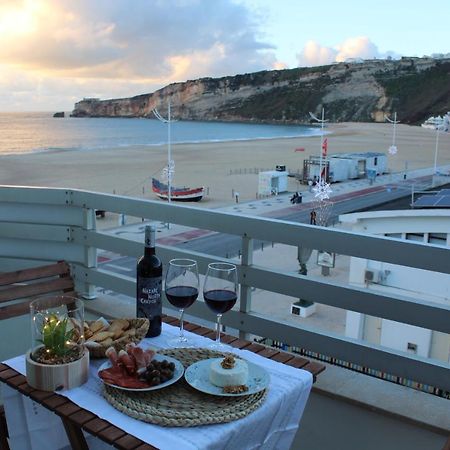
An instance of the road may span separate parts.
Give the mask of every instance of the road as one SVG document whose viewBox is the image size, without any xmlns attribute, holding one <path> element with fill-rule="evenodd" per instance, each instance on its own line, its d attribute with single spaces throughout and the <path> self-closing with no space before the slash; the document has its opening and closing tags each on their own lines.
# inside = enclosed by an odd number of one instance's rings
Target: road
<svg viewBox="0 0 450 450">
<path fill-rule="evenodd" d="M 389 187 L 372 193 L 360 195 L 357 191 L 354 195 L 346 194 L 346 198 L 332 203 L 331 209 L 329 214 L 328 223 L 333 223 L 337 221 L 339 215 L 354 212 L 363 211 L 382 204 L 386 204 L 386 208 L 389 203 L 400 198 L 410 198 L 410 191 L 403 189 Z M 220 236 L 212 235 L 189 241 L 184 242 L 178 246 L 195 251 L 228 258 L 237 256 L 241 245 L 241 241 L 240 237 L 222 234 Z M 297 212 L 286 214 L 285 213 L 275 217 L 271 215 L 274 218 L 300 223 L 309 223 L 310 218 L 311 204 L 300 204 Z M 260 249 L 262 246 L 271 245 L 271 242 L 264 242 L 256 240 L 254 244 L 254 249 Z"/>
<path fill-rule="evenodd" d="M 381 205 L 386 209 L 390 209 L 389 204 L 398 204 L 398 199 L 404 199 L 405 206 L 409 208 L 411 196 L 411 186 L 406 183 L 402 183 L 395 186 L 375 186 L 364 191 L 358 191 L 341 195 L 332 200 L 332 204 L 327 223 L 337 222 L 338 215 L 372 209 Z M 214 234 L 182 242 L 176 246 L 194 251 L 213 255 L 218 257 L 231 258 L 239 255 L 241 244 L 241 237 L 223 234 Z M 298 210 L 292 212 L 293 207 L 278 211 L 279 215 L 272 213 L 270 217 L 300 223 L 309 223 L 312 203 L 298 204 Z M 100 264 L 104 268 L 130 276 L 134 276 L 136 262 L 135 258 L 127 257 L 120 257 L 111 261 L 106 261 Z M 272 245 L 272 243 L 255 240 L 254 249 L 260 249 L 265 246 Z M 429 182 L 424 181 L 424 185 L 415 183 L 414 190 L 426 189 Z"/>
</svg>

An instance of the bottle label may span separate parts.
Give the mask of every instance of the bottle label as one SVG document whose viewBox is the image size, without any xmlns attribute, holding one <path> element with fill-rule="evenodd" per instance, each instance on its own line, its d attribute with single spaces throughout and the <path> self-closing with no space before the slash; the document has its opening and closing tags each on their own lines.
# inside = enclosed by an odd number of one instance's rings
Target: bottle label
<svg viewBox="0 0 450 450">
<path fill-rule="evenodd" d="M 162 276 L 158 277 L 146 278 L 139 277 L 137 281 L 138 286 L 137 287 L 137 317 L 141 317 L 148 318 L 150 321 L 157 316 L 161 316 L 162 307 L 161 302 L 162 280 Z"/>
</svg>

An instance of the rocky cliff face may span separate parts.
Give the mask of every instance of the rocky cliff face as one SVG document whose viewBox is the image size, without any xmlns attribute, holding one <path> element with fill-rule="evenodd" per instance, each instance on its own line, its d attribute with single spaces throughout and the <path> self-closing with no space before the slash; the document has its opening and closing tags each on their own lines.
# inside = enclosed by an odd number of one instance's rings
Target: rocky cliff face
<svg viewBox="0 0 450 450">
<path fill-rule="evenodd" d="M 103 100 L 86 98 L 76 104 L 71 116 L 78 117 L 153 117 L 152 109 L 156 108 L 165 116 L 167 109 L 167 100 L 171 99 L 172 113 L 177 119 L 194 120 L 243 121 L 282 123 L 300 123 L 309 121 L 309 111 L 319 114 L 323 105 L 326 109 L 326 115 L 332 122 L 347 121 L 384 121 L 384 115 L 396 111 L 402 123 L 417 123 L 433 115 L 441 114 L 450 110 L 450 59 L 436 60 L 429 58 L 403 58 L 399 60 L 371 60 L 360 63 L 343 63 L 311 68 L 301 68 L 260 72 L 219 78 L 206 78 L 169 85 L 153 93 L 140 95 L 130 98 Z"/>
</svg>

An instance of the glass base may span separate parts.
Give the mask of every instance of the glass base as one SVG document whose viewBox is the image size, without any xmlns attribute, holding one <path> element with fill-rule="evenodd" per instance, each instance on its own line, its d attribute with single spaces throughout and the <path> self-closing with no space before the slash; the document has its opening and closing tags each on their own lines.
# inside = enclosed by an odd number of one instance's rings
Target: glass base
<svg viewBox="0 0 450 450">
<path fill-rule="evenodd" d="M 221 342 L 213 341 L 212 343 L 207 345 L 206 348 L 222 352 L 231 352 L 232 349 L 233 348 L 228 345 Z"/>
<path fill-rule="evenodd" d="M 183 339 L 179 336 L 166 340 L 166 342 L 167 346 L 173 348 L 185 348 L 196 347 L 196 345 L 189 339 L 184 336 Z"/>
</svg>

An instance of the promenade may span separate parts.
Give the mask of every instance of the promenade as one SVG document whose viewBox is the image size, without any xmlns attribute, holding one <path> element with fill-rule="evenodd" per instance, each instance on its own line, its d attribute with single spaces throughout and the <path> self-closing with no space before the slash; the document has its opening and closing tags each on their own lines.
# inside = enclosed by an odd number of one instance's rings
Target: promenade
<svg viewBox="0 0 450 450">
<path fill-rule="evenodd" d="M 411 170 L 406 172 L 379 175 L 372 184 L 365 178 L 331 184 L 330 201 L 334 204 L 341 201 L 375 192 L 379 192 L 397 190 L 401 196 L 408 196 L 412 193 L 438 187 L 450 183 L 450 165 L 441 167 L 439 173 L 448 175 L 436 175 L 432 177 L 433 169 L 429 168 Z M 317 205 L 317 199 L 314 192 L 309 190 L 308 186 L 300 185 L 298 192 L 302 194 L 302 203 L 292 204 L 290 200 L 294 192 L 285 193 L 257 200 L 236 203 L 232 202 L 228 205 L 214 209 L 229 213 L 274 218 L 278 218 L 286 216 L 302 209 L 313 210 Z M 193 239 L 203 237 L 211 233 L 209 230 L 194 229 L 178 225 L 157 222 L 157 243 L 165 245 L 173 245 Z M 136 222 L 104 230 L 109 233 L 123 236 L 129 239 L 143 242 L 144 224 L 140 222 Z"/>
</svg>

